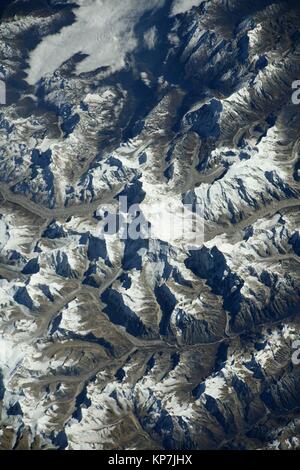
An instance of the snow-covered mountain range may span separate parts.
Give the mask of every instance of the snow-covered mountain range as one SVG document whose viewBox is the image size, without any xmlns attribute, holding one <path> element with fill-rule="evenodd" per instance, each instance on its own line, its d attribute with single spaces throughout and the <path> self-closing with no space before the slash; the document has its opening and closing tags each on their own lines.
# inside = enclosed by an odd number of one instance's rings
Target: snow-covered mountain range
<svg viewBox="0 0 300 470">
<path fill-rule="evenodd" d="M 296 80 L 300 80 L 300 8 L 297 1 L 249 0 L 64 0 L 20 0 L 1 2 L 0 45 L 0 80 L 5 84 L 6 102 L 0 105 L 0 449 L 300 449 L 300 369 L 296 347 L 299 340 L 300 286 L 300 107 L 293 98 Z M 135 220 L 118 206 L 119 197 L 126 197 L 129 204 L 137 204 L 144 220 L 152 226 L 152 239 L 123 237 L 118 233 L 100 236 L 99 228 L 107 215 L 115 212 L 129 230 Z M 192 245 L 176 231 L 178 214 L 187 204 L 193 213 L 200 206 L 203 238 Z M 168 233 L 169 217 L 176 222 L 175 232 Z"/>
</svg>

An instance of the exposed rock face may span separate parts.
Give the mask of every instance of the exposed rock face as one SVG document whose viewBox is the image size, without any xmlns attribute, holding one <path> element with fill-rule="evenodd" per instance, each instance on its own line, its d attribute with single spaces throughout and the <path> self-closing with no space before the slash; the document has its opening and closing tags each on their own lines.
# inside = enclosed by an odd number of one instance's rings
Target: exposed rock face
<svg viewBox="0 0 300 470">
<path fill-rule="evenodd" d="M 0 77 L 6 85 L 6 102 L 0 109 L 0 448 L 8 449 L 284 449 L 300 449 L 300 367 L 298 358 L 300 295 L 300 160 L 299 153 L 300 106 L 292 99 L 294 82 L 300 79 L 300 9 L 296 1 L 248 0 L 218 0 L 190 2 L 190 9 L 178 1 L 151 0 L 144 9 L 137 0 L 115 1 L 112 9 L 107 8 L 109 1 L 17 1 L 1 6 L 0 41 Z M 160 223 L 176 217 L 185 204 L 200 208 L 205 238 L 192 246 L 187 239 L 156 227 L 153 208 L 159 208 Z M 136 221 L 130 212 L 118 208 L 118 198 L 127 197 L 128 205 L 138 204 L 145 221 L 153 227 L 153 239 L 126 237 L 99 232 L 106 214 L 118 213 L 117 223 L 130 233 Z M 65 49 L 55 55 L 55 44 Z"/>
</svg>

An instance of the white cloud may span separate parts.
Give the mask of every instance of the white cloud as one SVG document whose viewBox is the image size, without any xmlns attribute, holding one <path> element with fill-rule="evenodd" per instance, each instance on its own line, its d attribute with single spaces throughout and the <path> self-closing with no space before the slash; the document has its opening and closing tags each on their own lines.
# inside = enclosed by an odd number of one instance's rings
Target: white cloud
<svg viewBox="0 0 300 470">
<path fill-rule="evenodd" d="M 144 34 L 144 41 L 146 45 L 149 49 L 153 49 L 155 47 L 157 40 L 157 29 L 155 26 L 151 28 Z"/>
<path fill-rule="evenodd" d="M 34 85 L 39 79 L 48 73 L 52 73 L 64 62 L 77 53 L 81 53 L 89 55 L 77 65 L 77 73 L 92 71 L 99 67 L 109 66 L 112 72 L 124 67 L 126 53 L 133 51 L 136 46 L 136 39 L 134 35 L 134 26 L 144 13 L 162 6 L 166 0 L 147 0 L 147 2 L 140 0 L 75 0 L 80 7 L 74 10 L 77 19 L 72 25 L 64 27 L 59 33 L 45 37 L 42 41 L 30 55 L 27 82 Z"/>
<path fill-rule="evenodd" d="M 174 0 L 171 16 L 174 16 L 178 14 L 187 12 L 189 10 L 193 7 L 195 6 L 199 6 L 202 2 L 203 4 L 203 0 Z"/>
</svg>

